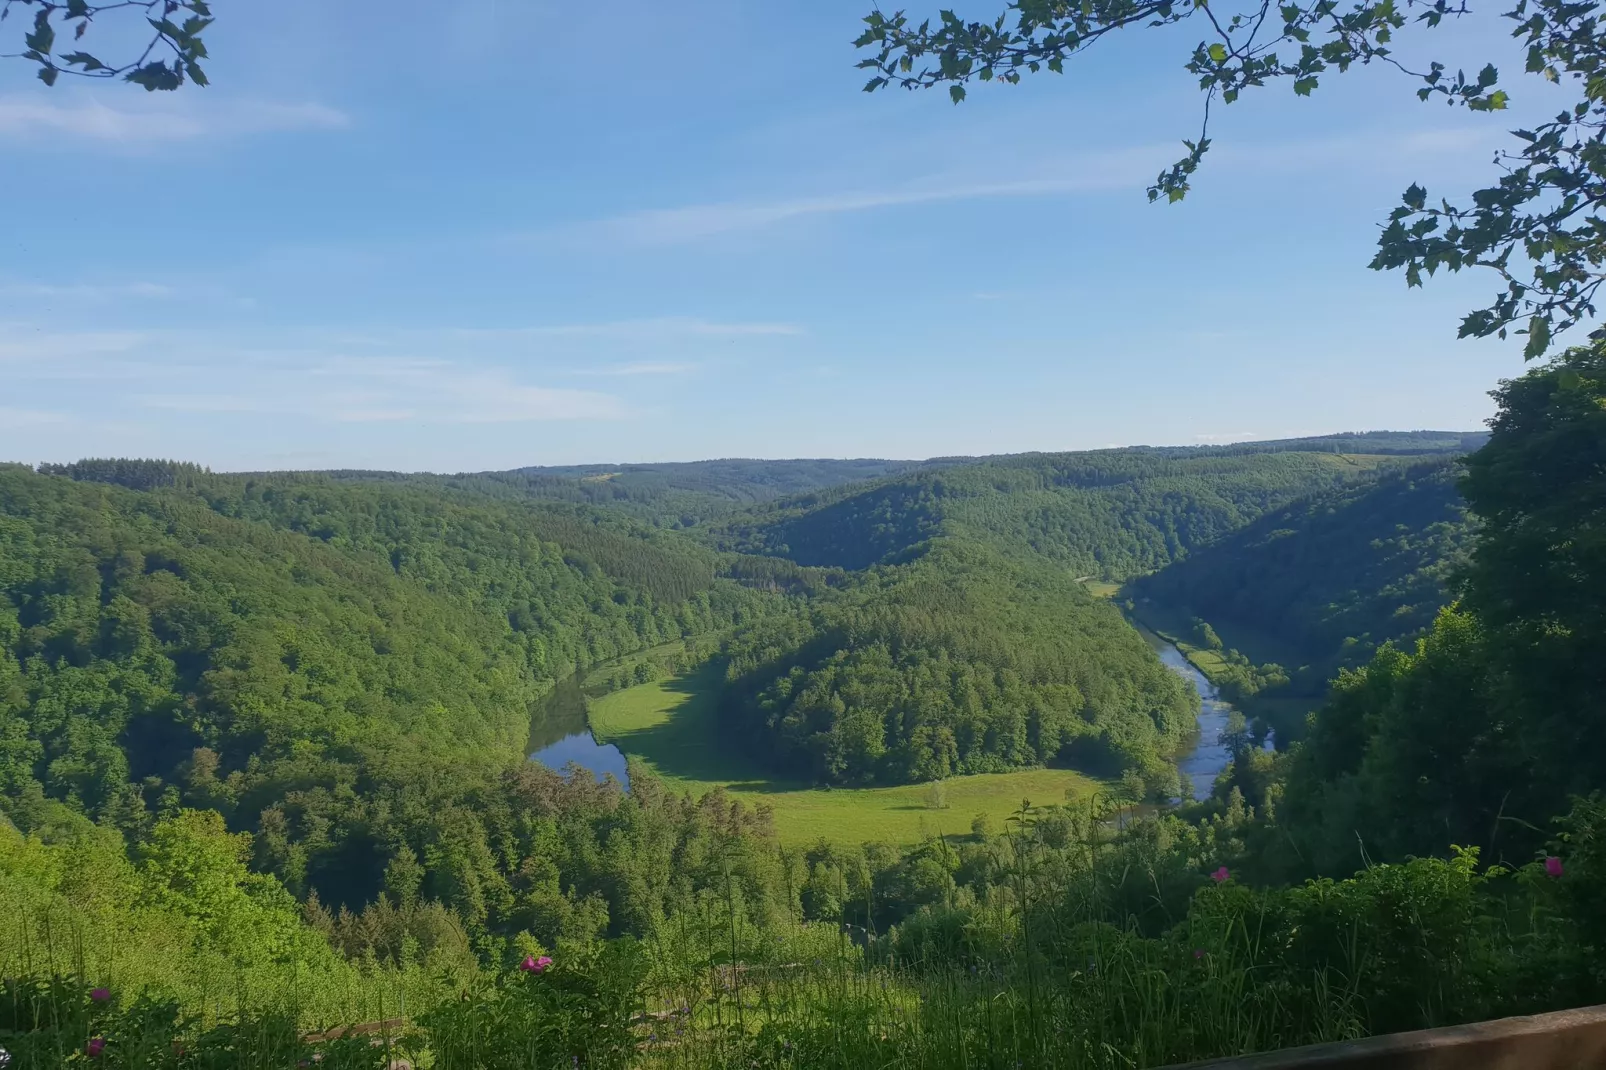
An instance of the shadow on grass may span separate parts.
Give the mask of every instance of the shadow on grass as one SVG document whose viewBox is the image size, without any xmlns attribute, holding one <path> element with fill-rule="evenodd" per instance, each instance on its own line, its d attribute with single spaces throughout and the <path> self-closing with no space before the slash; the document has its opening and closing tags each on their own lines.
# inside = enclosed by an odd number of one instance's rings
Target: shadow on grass
<svg viewBox="0 0 1606 1070">
<path fill-rule="evenodd" d="M 720 731 L 717 704 L 722 682 L 722 669 L 716 662 L 658 684 L 661 689 L 676 700 L 664 722 L 612 734 L 609 740 L 626 753 L 651 763 L 662 776 L 723 784 L 732 790 L 756 793 L 776 793 L 802 790 L 809 785 L 772 777 Z"/>
</svg>

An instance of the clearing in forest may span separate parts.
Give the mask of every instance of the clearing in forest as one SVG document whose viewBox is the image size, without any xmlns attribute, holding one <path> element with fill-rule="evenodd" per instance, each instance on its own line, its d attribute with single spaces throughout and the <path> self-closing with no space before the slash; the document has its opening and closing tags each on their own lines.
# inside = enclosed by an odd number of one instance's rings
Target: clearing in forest
<svg viewBox="0 0 1606 1070">
<path fill-rule="evenodd" d="M 771 806 L 778 835 L 784 844 L 804 845 L 826 840 L 839 843 L 883 842 L 908 844 L 932 835 L 969 835 L 976 814 L 987 814 L 996 829 L 1027 799 L 1036 804 L 1055 804 L 1088 797 L 1103 785 L 1073 770 L 1034 768 L 1005 773 L 952 777 L 943 782 L 944 808 L 932 809 L 930 783 L 870 788 L 820 788 L 776 778 L 721 738 L 714 711 L 721 678 L 716 664 L 689 675 L 617 691 L 592 701 L 588 714 L 597 741 L 612 744 L 648 765 L 672 790 L 701 795 L 720 786 L 748 804 Z"/>
</svg>

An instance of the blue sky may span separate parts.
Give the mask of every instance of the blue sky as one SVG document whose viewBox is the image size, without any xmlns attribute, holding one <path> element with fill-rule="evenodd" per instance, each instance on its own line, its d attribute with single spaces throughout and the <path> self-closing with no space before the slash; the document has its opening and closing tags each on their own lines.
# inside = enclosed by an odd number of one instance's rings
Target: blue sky
<svg viewBox="0 0 1606 1070">
<path fill-rule="evenodd" d="M 0 460 L 61 461 L 89 455 L 172 456 L 226 469 L 340 467 L 460 471 L 538 464 L 740 456 L 923 456 L 1206 442 L 1371 428 L 1474 428 L 1491 413 L 1487 390 L 1523 368 L 1518 343 L 1456 341 L 1459 316 L 1495 291 L 1492 276 L 1438 278 L 1419 291 L 1366 268 L 1379 222 L 1412 180 L 1454 197 L 1489 180 L 1491 154 L 1521 118 L 1558 109 L 1558 90 L 1527 77 L 1497 18 L 1418 38 L 1403 54 L 1477 66 L 1492 58 L 1511 73 L 1515 111 L 1493 117 L 1417 102 L 1402 77 L 1371 69 L 1332 79 L 1307 100 L 1278 85 L 1216 112 L 1213 153 L 1182 206 L 1149 206 L 1142 189 L 1197 128 L 1201 99 L 1182 63 L 1200 31 L 1127 33 L 1058 76 L 978 89 L 957 109 L 937 94 L 864 93 L 851 41 L 871 0 L 627 0 L 606 5 L 538 0 L 274 0 L 274 4 L 219 1 L 208 89 L 156 95 L 113 84 L 40 86 L 23 65 L 0 64 L 0 185 L 9 195 L 0 253 Z M 997 0 L 964 0 L 964 13 L 991 14 Z"/>
</svg>

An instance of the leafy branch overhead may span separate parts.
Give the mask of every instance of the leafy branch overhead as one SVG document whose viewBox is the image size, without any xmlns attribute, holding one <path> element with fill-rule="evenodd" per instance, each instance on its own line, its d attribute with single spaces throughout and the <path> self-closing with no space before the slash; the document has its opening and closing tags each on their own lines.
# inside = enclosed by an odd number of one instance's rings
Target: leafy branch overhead
<svg viewBox="0 0 1606 1070">
<path fill-rule="evenodd" d="M 858 65 L 875 73 L 864 89 L 946 87 L 957 104 L 973 82 L 1017 84 L 1024 73 L 1063 72 L 1066 62 L 1117 29 L 1198 21 L 1204 34 L 1185 64 L 1206 94 L 1203 128 L 1197 139 L 1184 141 L 1187 152 L 1148 187 L 1149 200 L 1183 200 L 1210 145 L 1208 126 L 1212 102 L 1234 103 L 1244 91 L 1283 78 L 1299 96 L 1312 94 L 1324 76 L 1379 62 L 1417 81 L 1416 96 L 1485 112 L 1505 110 L 1509 99 L 1492 64 L 1472 76 L 1431 61 L 1425 68 L 1404 63 L 1395 53 L 1396 36 L 1473 14 L 1465 3 L 1380 0 L 1343 6 L 1336 0 L 1282 4 L 1249 0 L 1237 11 L 1218 10 L 1209 0 L 1017 0 L 990 22 L 967 21 L 949 10 L 916 25 L 903 12 L 870 14 L 856 45 L 875 52 Z M 1527 335 L 1526 358 L 1545 354 L 1554 336 L 1593 317 L 1606 254 L 1606 229 L 1596 209 L 1606 196 L 1606 55 L 1595 2 L 1520 0 L 1504 17 L 1514 23 L 1513 36 L 1527 48 L 1527 72 L 1578 86 L 1578 101 L 1546 124 L 1513 132 L 1520 146 L 1494 157 L 1502 174 L 1494 186 L 1474 192 L 1470 206 L 1430 205 L 1425 189 L 1413 184 L 1391 215 L 1371 265 L 1375 270 L 1403 268 L 1412 287 L 1441 268 L 1485 267 L 1498 273 L 1504 286 L 1487 306 L 1464 317 L 1460 337 Z"/>
<path fill-rule="evenodd" d="M 124 79 L 150 91 L 179 89 L 186 81 L 201 86 L 209 84 L 200 62 L 208 57 L 201 35 L 214 21 L 207 0 L 123 0 L 96 4 L 81 0 L 0 0 L 0 21 L 5 21 L 18 7 L 32 12 L 31 29 L 24 35 L 24 52 L 7 54 L 7 58 L 19 58 L 38 64 L 37 77 L 48 86 L 54 86 L 62 73 L 98 79 Z M 145 42 L 137 56 L 125 61 L 110 61 L 84 50 L 82 42 L 98 19 L 115 20 L 118 27 L 140 16 L 148 25 L 148 33 L 134 37 Z"/>
</svg>

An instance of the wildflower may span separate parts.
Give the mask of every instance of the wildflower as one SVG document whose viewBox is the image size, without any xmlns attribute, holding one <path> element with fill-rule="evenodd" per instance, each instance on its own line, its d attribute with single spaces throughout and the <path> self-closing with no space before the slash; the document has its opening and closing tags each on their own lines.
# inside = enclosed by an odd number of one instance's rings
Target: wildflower
<svg viewBox="0 0 1606 1070">
<path fill-rule="evenodd" d="M 105 1002 L 109 1000 L 111 995 L 108 989 L 103 987 L 93 989 L 90 993 L 90 998 L 96 1002 Z"/>
<path fill-rule="evenodd" d="M 542 973 L 552 965 L 553 961 L 551 957 L 543 955 L 539 957 L 527 956 L 519 965 L 520 970 L 527 973 Z"/>
<path fill-rule="evenodd" d="M 1194 949 L 1193 955 L 1196 960 L 1204 957 L 1205 953 L 1203 949 Z"/>
<path fill-rule="evenodd" d="M 100 1037 L 94 1037 L 89 1040 L 85 1050 L 90 1057 L 98 1057 L 101 1053 L 105 1045 L 105 1040 Z"/>
<path fill-rule="evenodd" d="M 1212 879 L 1218 884 L 1223 883 L 1229 879 L 1230 875 L 1228 868 L 1225 866 L 1221 866 L 1211 874 Z"/>
<path fill-rule="evenodd" d="M 1563 874 L 1563 864 L 1561 858 L 1554 856 L 1547 856 L 1544 861 L 1544 869 L 1547 875 L 1552 878 L 1560 878 Z"/>
</svg>

